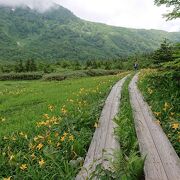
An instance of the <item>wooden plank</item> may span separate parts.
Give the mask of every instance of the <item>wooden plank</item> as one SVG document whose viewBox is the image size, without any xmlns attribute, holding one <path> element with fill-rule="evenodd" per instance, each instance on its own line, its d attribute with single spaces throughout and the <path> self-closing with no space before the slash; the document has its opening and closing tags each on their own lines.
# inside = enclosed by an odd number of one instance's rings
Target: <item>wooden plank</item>
<svg viewBox="0 0 180 180">
<path fill-rule="evenodd" d="M 145 161 L 145 165 L 144 169 L 145 173 L 145 179 L 150 180 L 180 180 L 180 160 L 172 146 L 167 137 L 160 126 L 159 125 L 155 123 L 155 118 L 147 103 L 143 100 L 143 97 L 138 89 L 136 84 L 138 80 L 138 75 L 135 75 L 131 82 L 129 87 L 131 103 L 133 110 L 134 117 L 135 121 L 135 125 L 139 143 L 140 149 L 142 155 L 147 155 L 147 157 Z"/>
<path fill-rule="evenodd" d="M 102 164 L 105 168 L 109 168 L 110 164 L 109 160 L 106 159 L 111 159 L 113 162 L 113 158 L 112 155 L 114 150 L 119 148 L 119 145 L 114 134 L 114 129 L 117 125 L 113 122 L 113 120 L 115 116 L 118 112 L 119 106 L 122 86 L 127 77 L 126 75 L 126 77 L 116 83 L 113 87 L 106 101 L 99 120 L 99 127 L 97 128 L 96 129 L 87 154 L 84 163 L 83 167 L 79 174 L 77 175 L 76 180 L 80 180 L 87 179 L 90 175 L 95 169 L 97 165 L 97 164 L 102 163 Z"/>
</svg>

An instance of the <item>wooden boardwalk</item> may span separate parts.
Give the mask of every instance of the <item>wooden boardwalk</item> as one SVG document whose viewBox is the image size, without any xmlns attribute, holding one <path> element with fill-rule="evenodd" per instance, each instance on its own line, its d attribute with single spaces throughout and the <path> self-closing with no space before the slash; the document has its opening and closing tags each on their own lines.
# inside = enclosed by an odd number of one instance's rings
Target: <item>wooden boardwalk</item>
<svg viewBox="0 0 180 180">
<path fill-rule="evenodd" d="M 117 125 L 113 122 L 114 116 L 118 113 L 120 101 L 121 91 L 122 86 L 124 82 L 127 77 L 125 77 L 114 85 L 106 101 L 99 120 L 99 124 L 98 127 L 95 132 L 92 140 L 82 169 L 78 175 L 77 174 L 76 180 L 80 180 L 89 179 L 87 178 L 91 176 L 90 175 L 95 169 L 96 165 L 102 163 L 102 164 L 105 168 L 109 168 L 110 164 L 109 162 L 114 159 L 113 158 L 112 154 L 115 149 L 119 149 L 119 145 L 114 135 L 114 129 Z"/>
<path fill-rule="evenodd" d="M 141 153 L 145 156 L 147 155 L 145 162 L 144 173 L 145 171 L 145 179 L 148 180 L 180 180 L 180 160 L 168 139 L 162 129 L 159 125 L 155 123 L 155 119 L 147 103 L 144 101 L 142 96 L 138 89 L 136 84 L 138 79 L 138 75 L 135 75 L 130 84 L 129 88 L 131 100 L 131 104 L 133 109 L 136 131 L 138 138 Z"/>
</svg>

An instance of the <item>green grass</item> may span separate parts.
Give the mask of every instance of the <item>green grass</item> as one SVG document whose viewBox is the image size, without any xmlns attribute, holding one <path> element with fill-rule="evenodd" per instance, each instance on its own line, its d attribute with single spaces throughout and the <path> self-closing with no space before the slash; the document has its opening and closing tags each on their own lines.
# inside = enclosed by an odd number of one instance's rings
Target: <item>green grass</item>
<svg viewBox="0 0 180 180">
<path fill-rule="evenodd" d="M 0 82 L 0 166 L 0 178 L 12 176 L 12 179 L 71 179 L 76 175 L 83 160 L 79 161 L 76 166 L 72 165 L 69 161 L 78 159 L 85 156 L 94 131 L 94 125 L 99 117 L 104 101 L 111 87 L 117 80 L 126 74 L 121 74 L 114 76 L 95 77 L 84 78 L 73 80 L 68 80 L 60 82 L 24 81 L 8 81 Z"/>
<path fill-rule="evenodd" d="M 161 125 L 164 131 L 171 142 L 177 153 L 180 157 L 180 83 L 179 85 L 180 74 L 178 71 L 162 69 L 161 70 L 157 69 L 151 70 L 153 69 L 149 69 L 145 70 L 141 70 L 140 77 L 138 85 L 144 96 L 146 100 L 149 104 L 157 120 L 157 123 Z"/>
<path fill-rule="evenodd" d="M 135 180 L 140 180 L 143 174 L 144 158 L 141 157 L 139 151 L 138 143 L 135 129 L 133 116 L 132 109 L 130 104 L 130 100 L 128 88 L 130 82 L 133 75 L 130 75 L 123 86 L 122 93 L 120 109 L 120 113 L 119 114 L 115 120 L 118 125 L 118 127 L 116 130 L 116 135 L 118 136 L 120 145 L 121 146 L 120 151 L 116 153 L 117 158 L 116 165 L 115 163 L 116 170 L 119 174 L 118 173 L 118 177 L 121 177 L 122 179 Z"/>
</svg>

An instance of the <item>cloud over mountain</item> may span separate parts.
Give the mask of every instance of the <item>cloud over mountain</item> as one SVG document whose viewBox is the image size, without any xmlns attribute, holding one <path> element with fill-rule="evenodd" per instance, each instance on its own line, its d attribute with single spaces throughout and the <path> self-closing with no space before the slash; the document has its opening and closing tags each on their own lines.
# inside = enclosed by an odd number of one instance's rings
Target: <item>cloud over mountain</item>
<svg viewBox="0 0 180 180">
<path fill-rule="evenodd" d="M 54 1 L 52 0 L 9 0 L 3 1 L 5 0 L 0 0 L 0 5 L 8 6 L 12 7 L 27 6 L 31 8 L 32 9 L 36 9 L 42 11 L 44 11 L 48 9 L 54 5 Z"/>
<path fill-rule="evenodd" d="M 81 18 L 89 21 L 105 23 L 105 24 L 123 27 L 143 29 L 159 29 L 169 31 L 180 31 L 180 19 L 170 21 L 166 21 L 161 15 L 167 12 L 167 7 L 156 7 L 154 4 L 154 0 L 125 0 L 127 1 L 121 0 L 0 0 L 0 5 L 4 5 L 13 7 L 18 6 L 27 6 L 33 9 L 39 10 L 39 11 L 43 12 L 52 7 L 55 3 L 61 5 L 66 8 L 70 10 L 77 16 Z"/>
</svg>

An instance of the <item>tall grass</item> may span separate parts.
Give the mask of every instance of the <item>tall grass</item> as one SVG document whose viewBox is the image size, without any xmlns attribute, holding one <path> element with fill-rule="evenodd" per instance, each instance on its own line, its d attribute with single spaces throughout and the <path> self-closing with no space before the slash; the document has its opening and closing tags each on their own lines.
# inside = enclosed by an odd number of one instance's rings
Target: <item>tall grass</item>
<svg viewBox="0 0 180 180">
<path fill-rule="evenodd" d="M 95 129 L 94 125 L 99 117 L 104 101 L 111 87 L 118 79 L 126 75 L 124 73 L 116 76 L 111 76 L 84 78 L 73 80 L 68 80 L 60 82 L 23 81 L 6 81 L 0 82 L 0 95 L 1 97 L 0 112 L 0 178 L 23 179 L 73 179 L 79 170 Z M 74 160 L 77 162 L 74 166 L 70 160 Z"/>
<path fill-rule="evenodd" d="M 146 100 L 149 104 L 157 120 L 157 123 L 162 126 L 163 129 L 167 136 L 171 142 L 177 153 L 180 157 L 180 138 L 179 134 L 180 128 L 180 75 L 179 71 L 158 69 L 149 69 L 145 70 L 142 70 L 139 77 L 139 81 L 138 85 L 144 96 Z M 170 65 L 169 63 L 166 64 Z"/>
<path fill-rule="evenodd" d="M 132 77 L 132 74 L 126 81 L 123 87 L 122 92 L 121 103 L 120 108 L 120 112 L 115 121 L 118 125 L 118 128 L 116 128 L 116 134 L 119 139 L 120 146 L 120 150 L 116 154 L 117 159 L 115 165 L 117 171 L 119 176 L 117 176 L 122 178 L 120 179 L 137 180 L 138 180 L 142 178 L 143 174 L 144 158 L 141 157 L 139 151 L 137 138 L 135 129 L 133 116 L 132 109 L 130 103 L 128 88 L 129 83 Z"/>
</svg>

